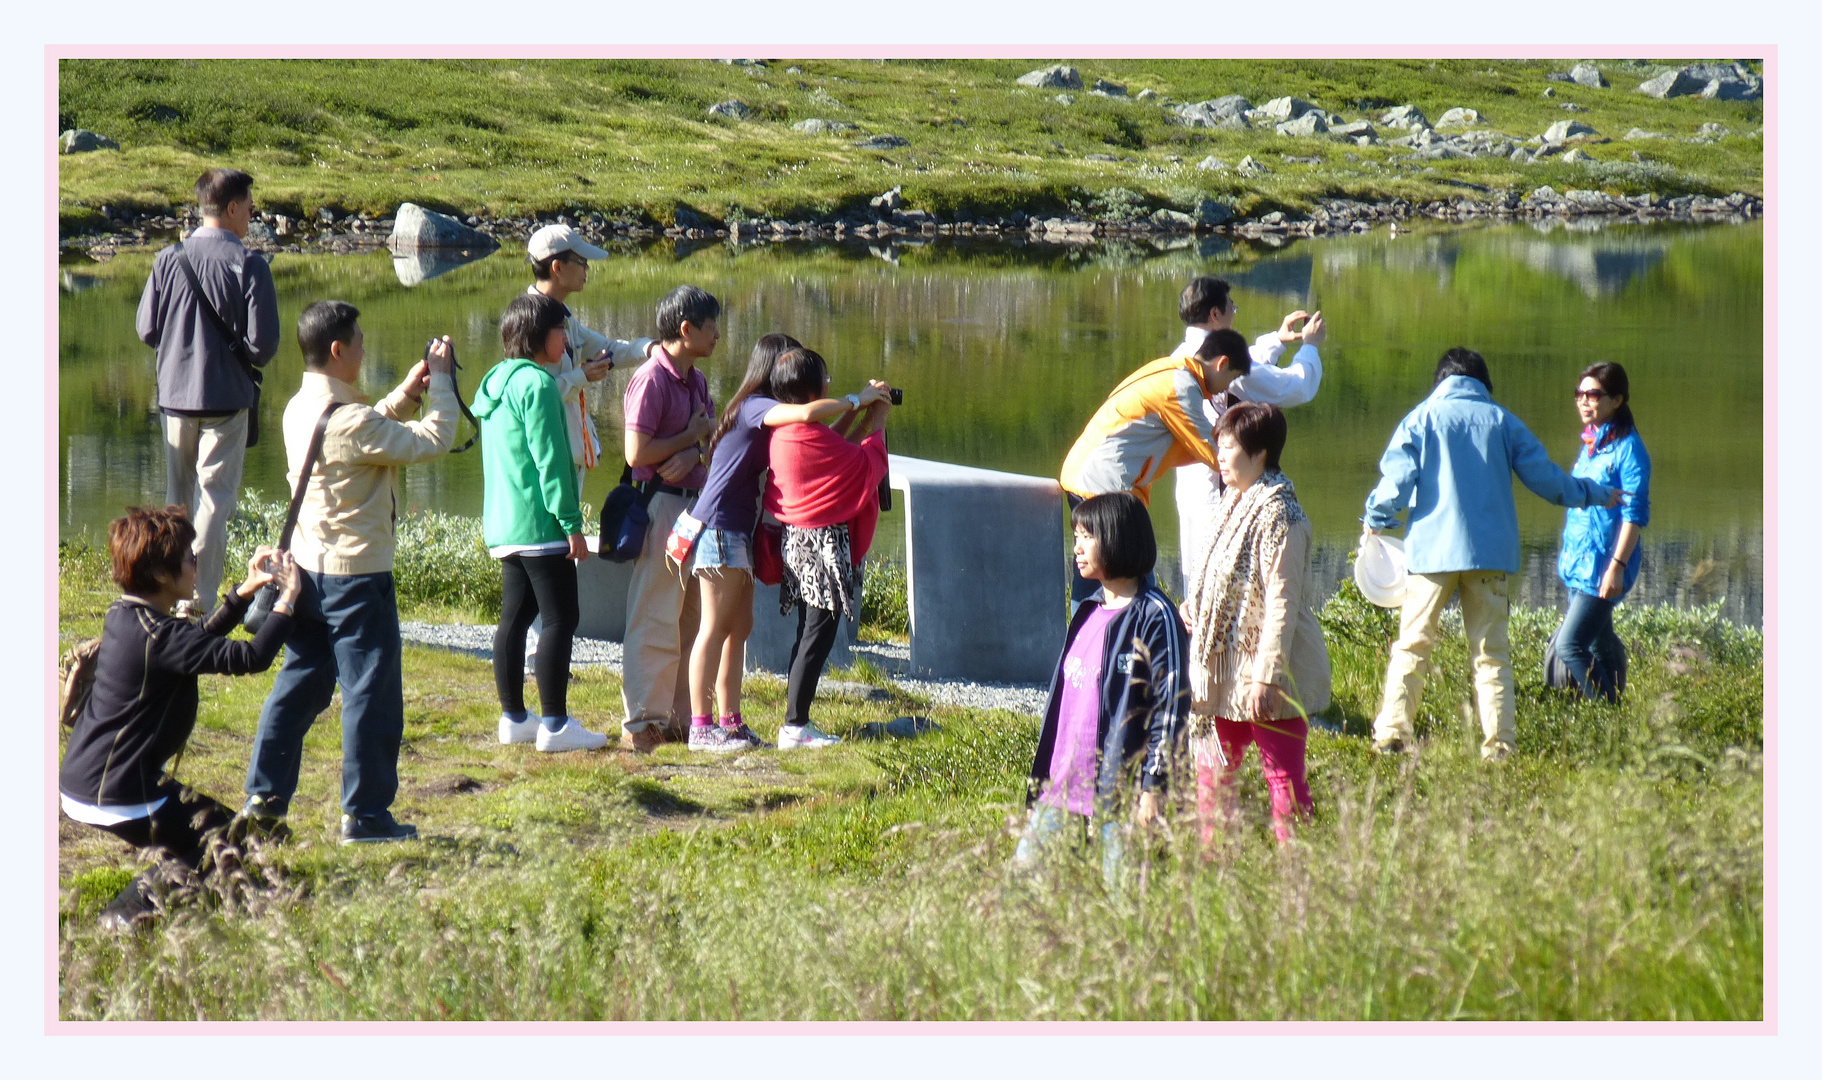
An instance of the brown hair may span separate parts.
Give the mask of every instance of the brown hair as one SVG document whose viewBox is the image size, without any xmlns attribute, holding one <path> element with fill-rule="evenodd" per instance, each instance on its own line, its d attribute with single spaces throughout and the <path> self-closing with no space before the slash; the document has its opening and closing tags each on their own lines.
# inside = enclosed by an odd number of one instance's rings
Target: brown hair
<svg viewBox="0 0 1822 1080">
<path fill-rule="evenodd" d="M 1265 454 L 1264 466 L 1268 470 L 1279 470 L 1280 457 L 1287 438 L 1288 427 L 1283 411 L 1273 404 L 1253 402 L 1241 402 L 1224 412 L 1215 428 L 1216 437 L 1224 433 L 1230 435 L 1242 450 L 1249 456 L 1263 450 Z"/>
<path fill-rule="evenodd" d="M 125 516 L 110 522 L 108 548 L 114 581 L 124 591 L 139 595 L 155 594 L 161 587 L 154 573 L 162 570 L 174 578 L 181 574 L 184 558 L 190 551 L 197 534 L 184 507 L 170 505 L 163 508 L 128 507 Z"/>
<path fill-rule="evenodd" d="M 205 216 L 218 217 L 231 203 L 250 198 L 250 189 L 254 182 L 251 176 L 239 170 L 222 168 L 212 168 L 204 172 L 196 182 L 195 191 L 199 207 Z"/>
<path fill-rule="evenodd" d="M 533 359 L 542 352 L 550 331 L 564 328 L 570 313 L 566 305 L 544 294 L 532 292 L 519 295 L 507 307 L 501 319 L 501 335 L 505 358 Z"/>
</svg>

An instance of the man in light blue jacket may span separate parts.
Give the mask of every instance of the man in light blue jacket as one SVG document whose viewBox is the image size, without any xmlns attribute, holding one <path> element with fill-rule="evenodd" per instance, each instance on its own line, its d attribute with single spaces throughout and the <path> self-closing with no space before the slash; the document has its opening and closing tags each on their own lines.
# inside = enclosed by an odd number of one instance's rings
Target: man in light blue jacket
<svg viewBox="0 0 1822 1080">
<path fill-rule="evenodd" d="M 1442 609 L 1453 594 L 1460 594 L 1483 734 L 1482 759 L 1498 760 L 1513 751 L 1515 731 L 1512 670 L 1510 661 L 1508 576 L 1520 570 L 1520 544 L 1511 475 L 1541 498 L 1560 506 L 1614 505 L 1619 492 L 1568 474 L 1550 460 L 1542 444 L 1517 417 L 1492 401 L 1490 375 L 1483 357 L 1470 350 L 1455 347 L 1439 360 L 1432 394 L 1401 421 L 1380 461 L 1381 480 L 1366 500 L 1365 524 L 1376 533 L 1398 526 L 1398 512 L 1410 508 L 1405 544 L 1408 575 L 1399 637 L 1391 649 L 1382 704 L 1374 726 L 1374 748 L 1387 753 L 1403 752 L 1413 741 L 1413 717 L 1420 705 L 1427 659 L 1434 646 Z"/>
</svg>

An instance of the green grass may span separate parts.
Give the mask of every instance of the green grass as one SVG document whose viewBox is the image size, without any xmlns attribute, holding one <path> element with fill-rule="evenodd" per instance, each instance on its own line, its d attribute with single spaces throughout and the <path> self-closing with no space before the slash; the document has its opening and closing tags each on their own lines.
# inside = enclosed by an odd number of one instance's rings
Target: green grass
<svg viewBox="0 0 1822 1080">
<path fill-rule="evenodd" d="M 1564 61 L 1468 60 L 1074 60 L 1086 83 L 1101 77 L 1188 103 L 1237 92 L 1258 104 L 1289 93 L 1352 118 L 1376 119 L 1388 104 L 1415 103 L 1433 120 L 1453 106 L 1474 107 L 1492 128 L 1526 139 L 1571 114 L 1615 141 L 1587 148 L 1597 163 L 1520 166 L 1497 160 L 1391 163 L 1401 151 L 1328 141 L 1180 127 L 1158 104 L 1077 94 L 1072 106 L 1014 82 L 1032 60 L 774 60 L 763 70 L 683 60 L 520 61 L 82 60 L 59 62 L 59 129 L 81 126 L 115 137 L 124 149 L 60 158 L 59 201 L 65 230 L 93 227 L 103 204 L 159 212 L 190 203 L 193 179 L 204 167 L 230 162 L 257 176 L 256 200 L 266 209 L 312 215 L 320 206 L 386 215 L 404 200 L 468 215 L 597 212 L 669 223 L 683 207 L 723 220 L 839 212 L 897 184 L 911 206 L 943 213 L 1074 210 L 1116 220 L 1167 205 L 1186 210 L 1204 196 L 1228 200 L 1243 214 L 1308 207 L 1321 197 L 1447 199 L 1465 182 L 1505 189 L 1601 187 L 1619 193 L 1762 193 L 1761 103 L 1649 99 L 1631 89 L 1651 72 L 1604 61 L 1611 89 L 1544 82 Z M 1735 132 L 1713 144 L 1622 140 L 1633 126 L 1685 138 L 1712 120 Z M 1233 165 L 1250 153 L 1275 170 L 1257 181 L 1193 168 L 1211 152 Z M 812 116 L 854 122 L 859 130 L 847 136 L 800 134 L 789 124 Z M 708 117 L 708 105 L 737 97 L 754 111 L 744 123 Z M 910 145 L 889 152 L 856 149 L 858 136 L 898 134 Z M 1281 162 L 1280 154 L 1321 158 L 1315 165 Z M 1123 160 L 1087 162 L 1091 152 Z"/>
<path fill-rule="evenodd" d="M 93 829 L 61 821 L 60 1014 L 63 1018 L 1068 1019 L 1749 1019 L 1763 1016 L 1762 638 L 1703 611 L 1620 608 L 1619 629 L 1632 648 L 1630 693 L 1619 706 L 1568 701 L 1539 686 L 1539 658 L 1556 613 L 1522 610 L 1513 617 L 1520 754 L 1499 768 L 1477 762 L 1460 628 L 1445 637 L 1419 722 L 1418 758 L 1377 760 L 1359 733 L 1375 708 L 1393 619 L 1347 589 L 1325 609 L 1341 735 L 1312 731 L 1309 758 L 1318 814 L 1291 848 L 1273 844 L 1257 767 L 1242 778 L 1243 826 L 1204 862 L 1186 820 L 1139 854 L 1144 883 L 1123 903 L 1103 895 L 1095 867 L 1069 865 L 1036 885 L 1006 879 L 1036 727 L 1032 718 L 894 701 L 819 703 L 818 723 L 839 735 L 910 708 L 934 715 L 943 730 L 910 742 L 848 743 L 812 754 L 694 755 L 672 746 L 644 759 L 617 752 L 549 757 L 496 743 L 489 666 L 464 656 L 408 647 L 400 816 L 421 825 L 424 841 L 359 850 L 335 847 L 338 724 L 333 706 L 307 738 L 294 841 L 250 858 L 255 887 L 228 903 L 206 890 L 139 938 L 96 933 L 91 915 L 136 864 L 123 846 Z M 203 679 L 201 717 L 179 777 L 226 800 L 238 792 L 255 718 L 271 676 Z M 65 634 L 91 633 L 111 593 L 95 551 L 66 546 L 59 567 Z M 617 679 L 590 670 L 576 678 L 572 711 L 611 732 L 619 713 Z M 758 731 L 773 733 L 783 713 L 778 681 L 751 678 L 745 712 Z"/>
</svg>

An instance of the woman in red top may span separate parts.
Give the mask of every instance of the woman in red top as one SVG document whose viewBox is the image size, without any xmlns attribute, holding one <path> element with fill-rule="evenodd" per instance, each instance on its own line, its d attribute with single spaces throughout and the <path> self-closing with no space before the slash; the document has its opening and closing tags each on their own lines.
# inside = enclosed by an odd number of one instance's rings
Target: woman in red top
<svg viewBox="0 0 1822 1080">
<path fill-rule="evenodd" d="M 770 453 L 771 476 L 765 494 L 765 508 L 784 524 L 781 612 L 799 608 L 799 624 L 788 677 L 787 713 L 777 741 L 780 749 L 827 746 L 838 740 L 811 725 L 808 712 L 843 615 L 859 621 L 863 559 L 871 544 L 879 513 L 877 490 L 888 469 L 883 429 L 892 404 L 883 398 L 870 404 L 845 432 L 816 423 L 796 424 L 774 429 Z M 809 349 L 794 349 L 779 358 L 773 377 L 774 396 L 782 403 L 803 404 L 825 397 L 830 378 L 823 358 Z M 884 382 L 870 384 L 888 391 Z"/>
</svg>

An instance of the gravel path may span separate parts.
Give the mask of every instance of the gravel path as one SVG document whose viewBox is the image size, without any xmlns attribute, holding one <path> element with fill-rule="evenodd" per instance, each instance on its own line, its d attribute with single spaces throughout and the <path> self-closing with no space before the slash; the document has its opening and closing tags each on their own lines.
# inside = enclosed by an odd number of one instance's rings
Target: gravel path
<svg viewBox="0 0 1822 1080">
<path fill-rule="evenodd" d="M 895 643 L 859 643 L 853 651 L 882 669 L 906 692 L 925 697 L 935 703 L 982 710 L 1003 709 L 1029 715 L 1041 715 L 1046 704 L 1048 687 L 1040 684 L 1006 684 L 912 678 L 909 674 L 909 646 Z M 401 623 L 402 638 L 409 643 L 442 648 L 491 661 L 494 625 L 406 623 Z M 619 643 L 577 636 L 572 648 L 572 668 L 604 667 L 618 674 L 622 672 L 622 649 Z M 820 689 L 836 691 L 832 696 L 842 696 L 847 686 L 828 679 Z"/>
</svg>

